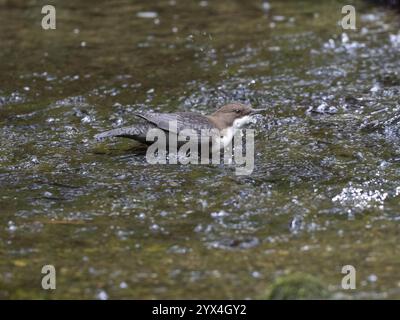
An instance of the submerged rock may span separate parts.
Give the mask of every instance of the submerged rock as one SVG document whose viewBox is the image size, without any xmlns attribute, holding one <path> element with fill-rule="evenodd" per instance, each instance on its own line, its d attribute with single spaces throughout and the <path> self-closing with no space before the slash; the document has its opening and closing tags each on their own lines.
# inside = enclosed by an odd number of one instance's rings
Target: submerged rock
<svg viewBox="0 0 400 320">
<path fill-rule="evenodd" d="M 269 289 L 260 297 L 261 299 L 278 300 L 286 300 L 309 299 L 327 299 L 331 296 L 326 288 L 328 287 L 322 283 L 319 279 L 311 275 L 303 273 L 293 273 L 295 274 L 285 275 L 280 277 L 276 279 Z"/>
</svg>

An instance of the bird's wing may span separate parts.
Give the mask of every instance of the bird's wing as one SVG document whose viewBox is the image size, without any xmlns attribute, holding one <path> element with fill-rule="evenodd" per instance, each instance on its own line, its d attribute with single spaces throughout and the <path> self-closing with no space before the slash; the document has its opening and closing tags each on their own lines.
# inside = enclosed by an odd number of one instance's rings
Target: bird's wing
<svg viewBox="0 0 400 320">
<path fill-rule="evenodd" d="M 211 121 L 206 117 L 202 115 L 196 113 L 188 112 L 179 112 L 171 114 L 167 113 L 153 113 L 135 114 L 138 116 L 156 125 L 160 129 L 168 131 L 179 134 L 182 130 L 187 129 L 191 129 L 195 131 L 199 134 L 203 128 L 208 130 L 215 129 L 215 127 Z"/>
</svg>

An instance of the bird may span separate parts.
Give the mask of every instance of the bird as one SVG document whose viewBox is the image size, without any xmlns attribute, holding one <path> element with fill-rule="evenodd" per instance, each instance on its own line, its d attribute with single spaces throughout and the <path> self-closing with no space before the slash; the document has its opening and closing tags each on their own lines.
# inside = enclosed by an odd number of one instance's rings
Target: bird
<svg viewBox="0 0 400 320">
<path fill-rule="evenodd" d="M 144 144 L 150 145 L 154 141 L 148 141 L 147 134 L 151 129 L 160 129 L 169 135 L 172 134 L 177 135 L 188 129 L 195 134 L 200 136 L 209 131 L 217 132 L 218 145 L 221 149 L 227 146 L 232 140 L 236 132 L 252 122 L 253 118 L 256 114 L 260 114 L 266 111 L 266 109 L 255 109 L 250 106 L 239 103 L 230 103 L 221 107 L 216 111 L 209 115 L 205 115 L 195 112 L 156 113 L 156 112 L 134 113 L 141 121 L 135 125 L 113 129 L 95 135 L 95 139 L 99 141 L 113 137 L 123 137 L 132 139 Z M 171 127 L 171 122 L 175 122 L 175 127 Z M 180 146 L 184 143 L 180 141 Z"/>
</svg>

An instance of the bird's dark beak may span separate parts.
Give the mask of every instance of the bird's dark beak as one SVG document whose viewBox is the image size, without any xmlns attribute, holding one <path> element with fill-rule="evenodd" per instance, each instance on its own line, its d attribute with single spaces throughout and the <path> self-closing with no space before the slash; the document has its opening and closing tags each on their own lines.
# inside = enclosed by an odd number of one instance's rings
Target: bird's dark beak
<svg viewBox="0 0 400 320">
<path fill-rule="evenodd" d="M 250 113 L 250 115 L 262 114 L 266 112 L 268 110 L 266 109 L 252 109 Z"/>
</svg>

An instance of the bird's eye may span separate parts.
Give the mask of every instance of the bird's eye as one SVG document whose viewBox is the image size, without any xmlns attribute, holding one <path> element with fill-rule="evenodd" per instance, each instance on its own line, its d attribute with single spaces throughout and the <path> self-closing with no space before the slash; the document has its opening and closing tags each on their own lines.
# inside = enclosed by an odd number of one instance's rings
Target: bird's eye
<svg viewBox="0 0 400 320">
<path fill-rule="evenodd" d="M 237 109 L 236 108 L 235 113 L 239 114 L 241 112 L 239 111 L 241 110 Z"/>
</svg>

